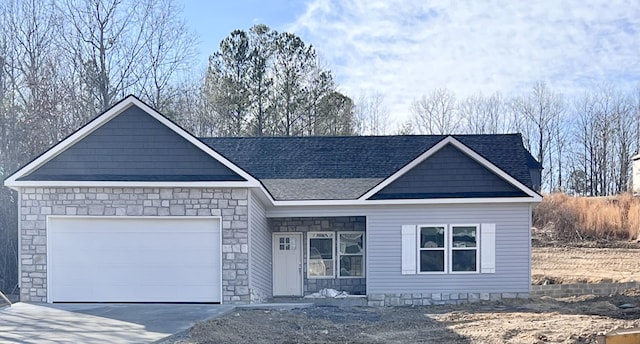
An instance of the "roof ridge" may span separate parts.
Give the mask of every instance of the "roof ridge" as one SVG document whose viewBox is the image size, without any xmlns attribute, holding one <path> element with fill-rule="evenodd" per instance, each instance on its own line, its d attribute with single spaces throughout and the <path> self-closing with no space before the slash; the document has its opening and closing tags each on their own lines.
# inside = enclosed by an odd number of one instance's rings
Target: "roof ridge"
<svg viewBox="0 0 640 344">
<path fill-rule="evenodd" d="M 481 137 L 512 136 L 521 136 L 521 133 L 500 133 L 498 134 L 421 134 L 399 135 L 340 135 L 318 136 L 207 136 L 199 137 L 197 138 L 206 140 L 211 139 L 262 139 L 317 139 L 340 138 L 346 139 L 347 138 L 407 138 L 411 137 L 434 138 L 440 138 L 449 136 L 456 137 Z"/>
</svg>

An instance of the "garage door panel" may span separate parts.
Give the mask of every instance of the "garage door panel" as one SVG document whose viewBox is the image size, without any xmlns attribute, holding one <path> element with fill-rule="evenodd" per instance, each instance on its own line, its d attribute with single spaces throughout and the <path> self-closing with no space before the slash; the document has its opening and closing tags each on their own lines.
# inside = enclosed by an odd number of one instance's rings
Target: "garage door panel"
<svg viewBox="0 0 640 344">
<path fill-rule="evenodd" d="M 82 302 L 220 302 L 220 231 L 219 220 L 210 218 L 104 218 L 96 217 L 90 218 L 56 217 L 49 219 L 49 253 L 50 295 L 53 302 L 73 301 Z"/>
<path fill-rule="evenodd" d="M 87 290 L 79 288 L 74 289 L 70 288 L 59 294 L 56 302 L 79 302 L 75 301 L 78 293 L 87 293 L 91 295 L 100 295 L 109 294 L 113 300 L 106 301 L 102 298 L 97 298 L 93 299 L 89 296 L 87 299 L 80 302 L 213 302 L 208 300 L 211 293 L 211 286 L 195 286 L 190 288 L 190 297 L 198 300 L 194 301 L 177 301 L 173 294 L 175 291 L 175 285 L 165 286 L 159 285 L 145 293 L 146 297 L 154 301 L 126 301 L 131 297 L 130 293 L 123 290 L 114 290 L 110 288 L 96 286 Z M 148 287 L 146 284 L 137 287 Z"/>
<path fill-rule="evenodd" d="M 179 260 L 175 257 L 179 252 L 175 250 L 157 250 L 147 249 L 143 250 L 135 249 L 130 251 L 122 250 L 109 250 L 104 248 L 100 250 L 76 250 L 78 256 L 88 257 L 96 254 L 102 258 L 109 258 L 100 260 L 100 266 L 109 266 L 126 267 L 130 265 L 134 262 L 136 266 L 143 267 L 143 266 L 150 267 L 161 265 L 167 268 L 175 267 L 179 268 L 183 268 L 185 262 L 189 262 L 190 266 L 196 266 L 205 267 L 210 266 L 218 261 L 213 255 L 217 250 L 212 252 L 211 250 L 184 251 L 179 253 Z M 72 255 L 66 255 L 56 258 L 56 264 L 73 264 L 79 267 L 85 267 L 91 269 L 95 265 L 96 261 L 77 261 Z"/>
<path fill-rule="evenodd" d="M 58 276 L 57 281 L 67 278 L 62 282 L 58 282 L 56 286 L 56 292 L 74 286 L 78 286 L 78 288 L 96 288 L 102 286 L 110 287 L 113 286 L 129 286 L 133 287 L 138 286 L 183 286 L 184 284 L 180 281 L 189 278 L 189 274 L 202 272 L 193 269 L 179 273 L 159 275 L 159 274 L 150 275 L 143 279 L 132 279 L 127 277 L 120 273 L 121 271 L 113 269 L 105 269 L 102 274 L 95 273 L 91 274 L 86 274 L 81 278 L 71 274 Z M 189 284 L 189 288 L 198 285 L 205 286 L 210 289 L 215 287 L 219 280 L 212 277 L 204 278 L 197 282 L 193 282 Z M 94 283 L 89 284 L 85 283 L 88 278 Z M 152 290 L 147 290 L 144 292 L 149 292 Z M 184 292 L 190 292 L 188 289 Z"/>
</svg>

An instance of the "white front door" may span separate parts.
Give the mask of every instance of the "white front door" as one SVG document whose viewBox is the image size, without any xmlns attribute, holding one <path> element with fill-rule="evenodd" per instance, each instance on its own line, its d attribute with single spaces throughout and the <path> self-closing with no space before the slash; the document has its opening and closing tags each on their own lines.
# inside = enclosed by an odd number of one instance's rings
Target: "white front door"
<svg viewBox="0 0 640 344">
<path fill-rule="evenodd" d="M 274 296 L 302 296 L 302 233 L 273 233 L 273 292 Z"/>
</svg>

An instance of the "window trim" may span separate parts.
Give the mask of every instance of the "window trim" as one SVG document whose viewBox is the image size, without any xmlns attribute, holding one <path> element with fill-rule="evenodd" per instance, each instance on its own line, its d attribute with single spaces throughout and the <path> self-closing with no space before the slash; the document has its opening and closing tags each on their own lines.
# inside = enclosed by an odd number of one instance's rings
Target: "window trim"
<svg viewBox="0 0 640 344">
<path fill-rule="evenodd" d="M 345 279 L 366 278 L 366 240 L 365 231 L 338 231 L 336 237 L 337 235 L 337 244 L 336 257 L 337 265 L 336 274 L 337 278 L 341 279 Z M 340 241 L 341 234 L 358 234 L 362 235 L 362 254 L 341 254 L 339 249 L 340 245 Z M 362 256 L 362 276 L 341 276 L 340 274 L 341 268 L 340 264 L 341 260 L 341 256 Z"/>
<path fill-rule="evenodd" d="M 476 274 L 480 273 L 480 252 L 481 248 L 480 233 L 481 229 L 479 223 L 471 224 L 449 224 L 450 247 L 448 248 L 449 258 L 449 265 L 448 269 L 450 274 Z M 453 227 L 476 227 L 476 244 L 475 248 L 476 254 L 476 267 L 475 271 L 453 271 L 453 264 L 452 266 L 453 259 L 452 255 L 454 249 L 459 251 L 466 250 L 471 250 L 471 248 L 453 248 Z"/>
<path fill-rule="evenodd" d="M 481 271 L 480 267 L 481 235 L 481 225 L 477 223 L 469 224 L 451 223 L 453 224 L 422 224 L 416 225 L 416 247 L 417 251 L 416 260 L 416 274 L 427 275 L 435 275 L 454 274 L 452 275 L 479 274 Z M 454 249 L 453 244 L 453 227 L 476 227 L 476 247 L 474 248 L 476 251 L 476 271 L 453 271 L 452 260 L 453 260 L 452 255 Z M 421 236 L 421 229 L 425 227 L 444 227 L 445 231 L 444 243 L 444 247 L 436 249 L 422 248 L 420 234 Z M 444 271 L 421 271 L 421 251 L 430 251 L 436 251 L 444 250 Z M 457 250 L 472 250 L 470 249 L 465 249 L 457 248 Z"/>
<path fill-rule="evenodd" d="M 416 241 L 417 245 L 416 266 L 416 273 L 426 275 L 440 275 L 448 273 L 448 266 L 449 262 L 448 245 L 449 238 L 448 231 L 448 224 L 420 224 L 416 226 Z M 422 248 L 421 239 L 421 229 L 424 227 L 444 227 L 444 247 L 435 249 Z M 438 251 L 442 250 L 444 252 L 443 256 L 444 262 L 444 271 L 421 271 L 421 251 Z"/>
<path fill-rule="evenodd" d="M 307 232 L 306 267 L 307 271 L 306 274 L 308 279 L 336 279 L 336 232 L 332 231 L 314 231 L 312 232 Z M 325 237 L 314 237 L 319 234 L 330 235 L 332 240 L 332 270 L 333 274 L 324 276 L 314 276 L 310 274 L 310 262 L 311 264 L 310 251 L 311 247 L 310 243 L 312 239 L 322 239 Z"/>
</svg>

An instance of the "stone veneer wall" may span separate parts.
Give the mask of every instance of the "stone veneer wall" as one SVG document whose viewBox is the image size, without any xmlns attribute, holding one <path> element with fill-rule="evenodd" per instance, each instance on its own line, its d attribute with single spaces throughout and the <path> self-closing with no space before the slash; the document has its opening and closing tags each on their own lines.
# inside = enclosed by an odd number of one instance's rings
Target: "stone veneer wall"
<svg viewBox="0 0 640 344">
<path fill-rule="evenodd" d="M 640 288 L 640 282 L 634 281 L 629 282 L 611 283 L 582 283 L 564 284 L 532 285 L 530 293 L 450 293 L 428 294 L 386 294 L 368 295 L 368 306 L 375 306 L 427 305 L 442 304 L 459 304 L 480 301 L 496 301 L 501 299 L 518 298 L 533 298 L 545 296 L 558 297 L 564 297 L 586 295 L 607 296 L 620 294 L 627 290 Z"/>
<path fill-rule="evenodd" d="M 368 300 L 367 305 L 376 307 L 383 306 L 410 306 L 433 305 L 456 304 L 463 304 L 484 301 L 497 301 L 503 299 L 529 299 L 530 293 L 414 293 L 412 294 L 375 294 L 366 296 Z"/>
<path fill-rule="evenodd" d="M 366 291 L 366 278 L 345 278 L 323 279 L 307 279 L 307 232 L 313 232 L 328 231 L 332 232 L 349 231 L 365 231 L 366 227 L 366 217 L 359 216 L 357 217 L 321 217 L 271 218 L 270 222 L 273 232 L 303 232 L 303 293 L 306 295 L 316 292 L 324 288 L 330 288 L 342 291 L 346 291 L 351 294 L 365 295 Z M 337 245 L 337 235 L 334 243 Z M 337 249 L 335 258 L 337 259 Z"/>
<path fill-rule="evenodd" d="M 248 193 L 247 189 L 176 188 L 82 188 L 23 188 L 21 194 L 21 215 L 20 222 L 21 248 L 20 260 L 21 270 L 21 301 L 34 302 L 46 302 L 46 264 L 47 256 L 46 219 L 48 215 L 130 216 L 222 216 L 222 303 L 250 303 L 248 280 Z"/>
<path fill-rule="evenodd" d="M 562 284 L 536 285 L 532 285 L 531 290 L 531 296 L 534 297 L 548 296 L 555 297 L 564 297 L 582 295 L 587 295 L 606 296 L 620 294 L 629 289 L 636 289 L 640 288 L 640 282 L 634 281 L 629 282 L 613 283 L 584 283 Z"/>
</svg>

